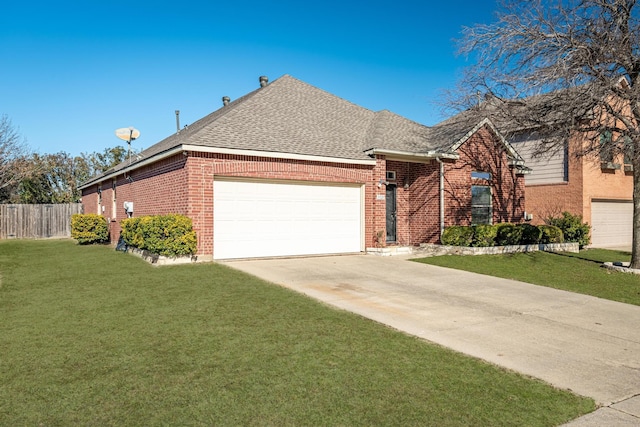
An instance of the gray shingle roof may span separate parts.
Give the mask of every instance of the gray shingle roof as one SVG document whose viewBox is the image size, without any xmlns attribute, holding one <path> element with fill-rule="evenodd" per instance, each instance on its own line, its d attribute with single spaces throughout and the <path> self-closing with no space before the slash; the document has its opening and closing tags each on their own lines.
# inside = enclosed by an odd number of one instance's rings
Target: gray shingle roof
<svg viewBox="0 0 640 427">
<path fill-rule="evenodd" d="M 226 105 L 140 153 L 139 158 L 143 161 L 180 146 L 185 145 L 207 148 L 232 149 L 326 157 L 348 160 L 372 160 L 364 151 L 371 149 L 393 150 L 416 153 L 437 152 L 448 152 L 473 125 L 427 127 L 386 110 L 374 112 L 296 79 L 287 74 L 266 85 Z M 126 162 L 103 174 L 110 175 L 129 166 Z M 101 177 L 96 177 L 83 186 L 99 181 Z"/>
<path fill-rule="evenodd" d="M 375 114 L 371 111 L 351 103 L 293 78 L 285 75 L 246 98 L 221 109 L 227 111 L 184 139 L 183 143 L 200 146 L 333 157 L 348 159 L 365 159 L 362 149 L 367 130 Z"/>
</svg>

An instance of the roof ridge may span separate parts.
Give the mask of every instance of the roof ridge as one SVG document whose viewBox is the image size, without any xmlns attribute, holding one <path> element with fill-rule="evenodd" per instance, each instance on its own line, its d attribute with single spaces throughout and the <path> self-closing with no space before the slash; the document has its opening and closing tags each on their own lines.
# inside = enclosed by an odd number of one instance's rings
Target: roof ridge
<svg viewBox="0 0 640 427">
<path fill-rule="evenodd" d="M 268 86 L 277 82 L 285 77 L 295 81 L 305 86 L 313 89 L 320 92 L 332 97 L 340 100 L 350 105 L 367 111 L 372 113 L 376 113 L 375 111 L 354 102 L 321 88 L 299 79 L 289 74 L 285 74 L 272 82 Z"/>
</svg>

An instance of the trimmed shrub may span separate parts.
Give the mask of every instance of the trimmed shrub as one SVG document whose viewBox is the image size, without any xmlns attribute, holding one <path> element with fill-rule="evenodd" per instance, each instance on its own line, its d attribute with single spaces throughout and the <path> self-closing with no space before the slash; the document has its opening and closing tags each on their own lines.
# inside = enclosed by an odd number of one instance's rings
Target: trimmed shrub
<svg viewBox="0 0 640 427">
<path fill-rule="evenodd" d="M 540 243 L 544 244 L 553 243 L 564 243 L 564 238 L 562 230 L 558 227 L 550 225 L 539 225 L 538 227 L 541 232 L 541 236 Z"/>
<path fill-rule="evenodd" d="M 520 244 L 526 245 L 533 244 L 537 244 L 540 242 L 542 231 L 537 227 L 527 223 L 524 223 L 519 225 L 522 231 L 522 235 L 521 237 Z"/>
<path fill-rule="evenodd" d="M 496 224 L 497 231 L 496 236 L 496 245 L 500 246 L 519 245 L 521 241 L 523 230 L 519 225 L 508 223 Z"/>
<path fill-rule="evenodd" d="M 71 220 L 71 237 L 79 242 L 79 244 L 85 244 L 104 243 L 109 240 L 109 232 L 107 220 L 103 216 L 96 214 L 73 214 Z"/>
<path fill-rule="evenodd" d="M 182 215 L 171 214 L 167 215 L 147 216 L 126 219 L 121 222 L 122 231 L 121 236 L 128 245 L 139 249 L 146 250 L 155 254 L 173 257 L 171 256 L 191 255 L 195 253 L 197 249 L 197 241 L 195 231 L 193 231 L 191 219 Z"/>
<path fill-rule="evenodd" d="M 441 241 L 442 245 L 473 247 L 506 246 L 535 244 L 562 243 L 565 241 L 562 230 L 558 227 L 549 225 L 534 226 L 526 223 L 522 224 L 501 223 L 493 225 L 455 226 L 447 227 L 442 234 Z"/>
<path fill-rule="evenodd" d="M 472 242 L 473 236 L 473 230 L 471 227 L 463 226 L 450 226 L 445 229 L 441 237 L 441 242 L 443 245 L 460 246 L 470 246 Z"/>
<path fill-rule="evenodd" d="M 475 247 L 489 247 L 495 245 L 495 240 L 497 232 L 497 227 L 492 225 L 484 224 L 476 225 L 471 227 L 473 231 L 473 236 L 471 245 Z"/>
<path fill-rule="evenodd" d="M 574 242 L 578 243 L 580 248 L 582 248 L 590 243 L 590 228 L 589 224 L 583 222 L 583 217 L 580 215 L 574 215 L 566 211 L 563 212 L 561 217 L 553 217 L 545 219 L 545 224 L 555 226 L 562 230 L 565 242 Z"/>
</svg>

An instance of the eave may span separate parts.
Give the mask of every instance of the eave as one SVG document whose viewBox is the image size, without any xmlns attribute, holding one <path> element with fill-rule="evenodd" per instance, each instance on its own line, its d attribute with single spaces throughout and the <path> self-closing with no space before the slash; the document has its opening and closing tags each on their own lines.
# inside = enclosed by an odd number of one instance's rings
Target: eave
<svg viewBox="0 0 640 427">
<path fill-rule="evenodd" d="M 116 177 L 180 153 L 185 153 L 192 152 L 222 154 L 244 156 L 305 161 L 331 163 L 365 165 L 373 166 L 377 163 L 372 159 L 353 159 L 311 155 L 290 153 L 235 149 L 199 146 L 199 145 L 182 144 L 171 149 L 156 154 L 151 157 L 133 163 L 129 165 L 110 172 L 86 182 L 79 187 L 80 190 L 84 189 L 96 184 Z"/>
<path fill-rule="evenodd" d="M 418 163 L 428 163 L 436 159 L 440 159 L 455 160 L 459 159 L 459 155 L 456 153 L 431 151 L 425 152 L 414 152 L 395 150 L 373 148 L 365 151 L 368 156 L 383 155 L 389 160 L 394 160 Z"/>
</svg>

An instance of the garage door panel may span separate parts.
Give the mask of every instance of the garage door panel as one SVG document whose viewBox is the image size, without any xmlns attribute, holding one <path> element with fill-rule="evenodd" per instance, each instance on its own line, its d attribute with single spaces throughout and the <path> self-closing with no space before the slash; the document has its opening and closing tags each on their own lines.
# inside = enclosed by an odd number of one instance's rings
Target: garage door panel
<svg viewBox="0 0 640 427">
<path fill-rule="evenodd" d="M 592 224 L 591 239 L 592 246 L 601 247 L 610 247 L 631 245 L 632 239 L 633 207 L 633 203 L 630 201 L 617 202 L 619 201 L 593 201 L 591 210 Z"/>
<path fill-rule="evenodd" d="M 360 187 L 279 183 L 218 180 L 214 182 L 214 258 L 218 259 L 353 252 L 361 251 L 362 218 Z"/>
</svg>

